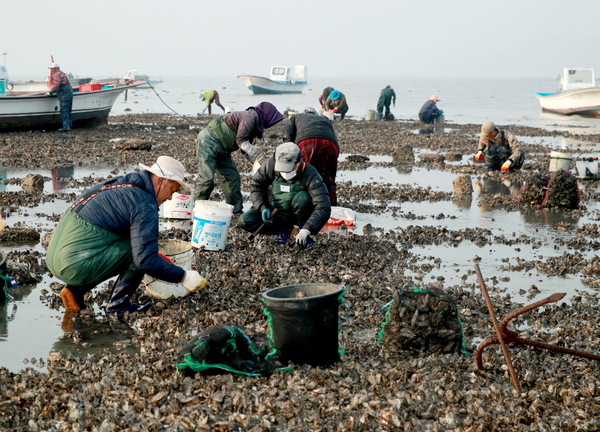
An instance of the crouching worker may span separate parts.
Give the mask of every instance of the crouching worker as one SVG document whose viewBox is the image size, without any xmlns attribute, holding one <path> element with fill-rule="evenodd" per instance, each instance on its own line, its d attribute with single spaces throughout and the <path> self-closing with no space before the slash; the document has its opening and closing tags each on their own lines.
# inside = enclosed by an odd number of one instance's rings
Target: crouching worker
<svg viewBox="0 0 600 432">
<path fill-rule="evenodd" d="M 297 145 L 291 142 L 281 144 L 277 147 L 274 156 L 266 160 L 252 177 L 250 189 L 250 198 L 254 208 L 242 214 L 237 225 L 244 230 L 255 232 L 260 228 L 259 232 L 263 234 L 278 235 L 277 243 L 286 244 L 296 224 L 300 229 L 295 236 L 295 244 L 304 249 L 311 246 L 315 243 L 310 236 L 316 235 L 327 222 L 332 211 L 327 188 L 324 184 L 322 178 L 313 166 L 302 161 L 300 149 Z M 268 199 L 270 186 L 272 195 L 272 204 Z"/>
<path fill-rule="evenodd" d="M 487 120 L 482 126 L 478 149 L 474 159 L 479 162 L 485 159 L 485 163 L 490 170 L 513 171 L 521 168 L 524 162 L 524 152 L 520 150 L 518 142 L 512 133 L 497 128 L 493 122 Z"/>
<path fill-rule="evenodd" d="M 66 310 L 80 310 L 85 308 L 84 295 L 98 284 L 117 275 L 105 312 L 144 312 L 153 304 L 136 305 L 129 300 L 146 274 L 171 283 L 182 282 L 187 289 L 193 292 L 205 287 L 206 281 L 197 271 L 184 269 L 165 260 L 158 252 L 158 207 L 180 189 L 185 194 L 191 193 L 183 180 L 185 169 L 180 162 L 168 156 L 160 156 L 151 167 L 140 164 L 142 171 L 116 177 L 86 190 L 62 216 L 49 244 L 46 259 L 47 265 L 53 275 L 66 283 L 60 294 Z"/>
</svg>

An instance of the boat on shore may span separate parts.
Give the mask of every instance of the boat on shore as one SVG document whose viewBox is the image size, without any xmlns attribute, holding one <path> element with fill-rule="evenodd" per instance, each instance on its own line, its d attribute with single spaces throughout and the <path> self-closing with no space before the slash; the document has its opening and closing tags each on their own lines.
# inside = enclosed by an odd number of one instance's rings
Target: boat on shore
<svg viewBox="0 0 600 432">
<path fill-rule="evenodd" d="M 56 95 L 36 92 L 28 94 L 12 95 L 8 92 L 0 93 L 0 132 L 23 130 L 56 130 L 63 126 L 60 117 L 60 104 Z M 114 103 L 120 94 L 128 90 L 146 84 L 142 80 L 128 83 L 115 82 L 104 84 L 85 84 L 80 86 L 73 93 L 72 119 L 74 128 L 93 127 L 106 123 L 109 114 Z"/>
<path fill-rule="evenodd" d="M 560 81 L 560 86 L 559 91 L 552 93 L 538 93 L 536 94 L 543 112 L 550 112 L 565 115 L 577 115 L 589 117 L 600 117 L 600 87 L 596 86 L 594 70 L 590 68 L 564 68 Z"/>
<path fill-rule="evenodd" d="M 269 78 L 259 76 L 242 74 L 237 76 L 248 88 L 254 95 L 263 94 L 279 94 L 302 93 L 303 89 L 307 86 L 306 72 L 307 72 L 306 66 L 302 65 L 296 65 L 292 68 L 284 66 L 272 66 Z"/>
</svg>

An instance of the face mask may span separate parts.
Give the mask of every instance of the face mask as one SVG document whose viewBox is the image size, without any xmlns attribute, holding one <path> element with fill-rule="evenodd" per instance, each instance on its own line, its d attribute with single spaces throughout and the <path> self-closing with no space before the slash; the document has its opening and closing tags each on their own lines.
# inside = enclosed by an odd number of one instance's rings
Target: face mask
<svg viewBox="0 0 600 432">
<path fill-rule="evenodd" d="M 292 170 L 292 171 L 285 173 L 286 172 L 281 172 L 279 173 L 285 180 L 290 181 L 297 175 L 296 171 Z"/>
</svg>

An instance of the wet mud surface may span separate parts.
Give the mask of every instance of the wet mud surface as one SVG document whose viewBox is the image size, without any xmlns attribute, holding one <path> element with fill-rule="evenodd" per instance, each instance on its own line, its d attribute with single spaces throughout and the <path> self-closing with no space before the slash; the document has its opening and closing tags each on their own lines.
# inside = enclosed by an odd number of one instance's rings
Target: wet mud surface
<svg viewBox="0 0 600 432">
<path fill-rule="evenodd" d="M 526 163 L 519 173 L 490 172 L 473 160 L 480 125 L 446 125 L 446 129 L 426 129 L 414 122 L 372 122 L 345 120 L 334 125 L 344 154 L 339 165 L 338 204 L 369 216 L 371 223 L 318 235 L 315 247 L 305 250 L 275 244 L 270 236 L 248 241 L 248 234 L 232 227 L 225 252 L 194 251 L 194 267 L 210 280 L 207 289 L 187 297 L 157 301 L 147 314 L 107 317 L 101 310 L 108 300 L 109 282 L 93 290 L 87 300 L 92 310 L 61 318 L 64 333 L 47 356 L 24 359 L 23 371 L 0 368 L 0 428 L 8 430 L 138 430 L 285 431 L 289 430 L 364 431 L 387 430 L 596 430 L 600 429 L 600 362 L 520 345 L 508 347 L 524 393 L 516 394 L 497 345 L 484 350 L 484 372 L 475 368 L 475 347 L 494 332 L 472 265 L 457 266 L 465 250 L 483 256 L 482 270 L 498 319 L 525 304 L 548 296 L 544 283 L 559 277 L 558 286 L 580 281 L 565 300 L 527 313 L 512 321 L 523 338 L 600 354 L 598 181 L 579 182 L 579 208 L 543 208 L 539 196 L 549 164 L 549 142 L 560 137 L 599 146 L 600 136 L 575 135 L 519 126 L 506 128 L 525 141 Z M 189 173 L 194 173 L 194 139 L 207 118 L 144 114 L 112 117 L 105 128 L 69 132 L 0 134 L 1 164 L 30 174 L 41 169 L 55 172 L 42 183 L 61 182 L 63 187 L 50 193 L 33 178 L 25 188 L 22 178 L 7 176 L 0 194 L 0 209 L 8 225 L 0 234 L 1 250 L 8 255 L 8 271 L 22 287 L 14 298 L 34 296 L 62 317 L 59 282 L 45 268 L 43 247 L 65 204 L 74 200 L 77 192 L 139 163 L 150 165 L 163 153 L 182 160 Z M 340 315 L 341 361 L 327 367 L 294 366 L 293 370 L 256 378 L 228 374 L 187 377 L 175 368 L 178 351 L 196 335 L 211 326 L 234 325 L 243 328 L 253 341 L 262 342 L 269 331 L 260 296 L 267 288 L 310 282 L 334 283 L 347 287 Z M 468 353 L 400 350 L 395 344 L 377 343 L 386 304 L 406 285 L 438 290 L 456 300 Z M 518 232 L 498 228 L 495 218 L 512 211 L 526 218 L 555 218 L 551 228 Z M 342 173 L 391 169 L 400 174 L 418 173 L 408 185 L 380 179 L 348 180 Z M 473 226 L 461 210 L 475 202 L 490 215 L 486 225 Z M 162 229 L 161 237 L 189 240 L 191 224 Z M 272 151 L 281 140 L 283 125 L 268 130 L 260 145 Z M 65 166 L 90 167 L 90 176 L 74 178 L 58 169 Z M 427 315 L 410 314 L 415 332 L 432 321 Z M 450 179 L 444 187 L 431 187 L 431 177 L 445 175 Z M 471 178 L 473 191 L 462 180 L 458 194 L 452 180 L 464 176 Z M 243 173 L 251 168 L 238 153 L 233 157 Z M 411 206 L 431 206 L 432 211 L 412 210 Z M 389 218 L 391 229 L 375 222 Z M 490 259 L 500 249 L 507 258 Z M 242 175 L 243 190 L 248 190 L 248 176 Z M 141 288 L 135 299 L 148 300 Z M 511 277 L 528 283 L 512 284 Z M 222 199 L 217 187 L 213 199 Z M 3 314 L 10 318 L 10 304 Z"/>
</svg>

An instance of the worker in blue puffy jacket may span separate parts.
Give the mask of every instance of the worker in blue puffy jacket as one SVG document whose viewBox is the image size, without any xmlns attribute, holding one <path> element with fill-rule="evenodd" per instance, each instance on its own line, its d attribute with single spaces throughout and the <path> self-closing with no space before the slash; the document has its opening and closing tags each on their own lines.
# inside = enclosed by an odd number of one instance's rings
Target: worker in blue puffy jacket
<svg viewBox="0 0 600 432">
<path fill-rule="evenodd" d="M 206 280 L 195 270 L 185 270 L 165 259 L 158 252 L 158 207 L 179 190 L 187 194 L 191 193 L 183 180 L 185 169 L 180 162 L 168 156 L 160 156 L 151 167 L 141 164 L 142 171 L 116 177 L 86 190 L 62 216 L 49 244 L 46 257 L 47 266 L 53 275 L 66 283 L 60 294 L 66 309 L 78 311 L 85 308 L 84 295 L 100 283 L 117 275 L 105 312 L 142 312 L 148 309 L 153 303 L 139 305 L 131 302 L 130 298 L 146 274 L 158 279 L 173 283 L 180 283 L 192 293 L 206 286 Z"/>
</svg>

